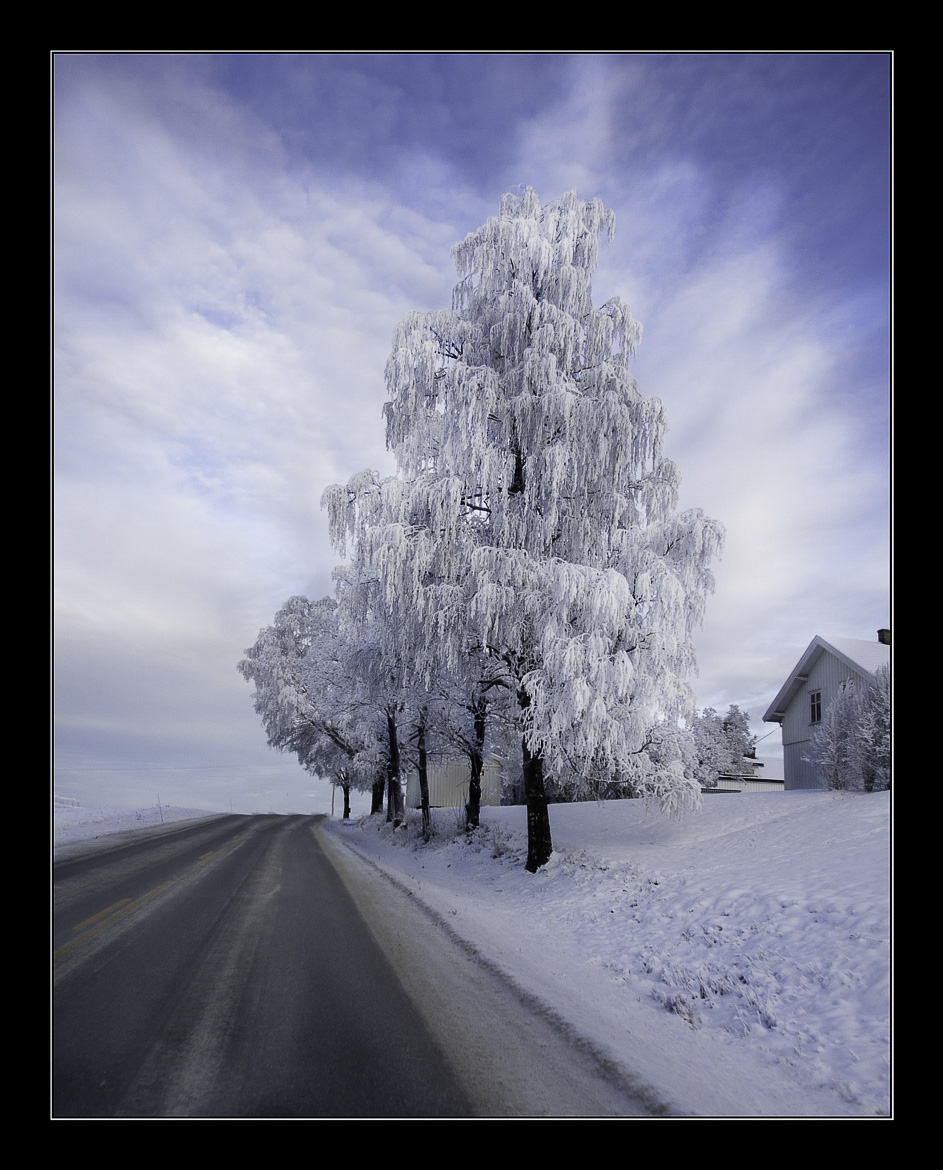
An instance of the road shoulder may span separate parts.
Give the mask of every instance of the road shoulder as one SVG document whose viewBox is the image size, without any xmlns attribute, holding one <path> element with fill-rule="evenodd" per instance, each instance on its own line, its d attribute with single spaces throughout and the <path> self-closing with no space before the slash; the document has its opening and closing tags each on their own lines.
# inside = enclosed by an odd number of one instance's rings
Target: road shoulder
<svg viewBox="0 0 943 1170">
<path fill-rule="evenodd" d="M 671 1107 L 588 1041 L 573 1035 L 548 1007 L 497 971 L 452 930 L 442 916 L 425 904 L 403 883 L 364 856 L 338 832 L 320 825 L 316 830 L 327 854 L 407 991 L 451 1061 L 479 1117 L 536 1118 L 565 1117 L 663 1117 L 672 1115 Z"/>
</svg>

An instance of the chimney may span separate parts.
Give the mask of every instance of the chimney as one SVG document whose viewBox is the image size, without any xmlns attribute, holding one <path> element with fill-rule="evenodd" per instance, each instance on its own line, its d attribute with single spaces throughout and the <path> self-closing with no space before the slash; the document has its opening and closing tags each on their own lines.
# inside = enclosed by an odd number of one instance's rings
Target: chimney
<svg viewBox="0 0 943 1170">
<path fill-rule="evenodd" d="M 890 629 L 879 629 L 877 632 L 878 642 L 882 644 L 890 646 L 891 642 L 891 633 Z"/>
</svg>

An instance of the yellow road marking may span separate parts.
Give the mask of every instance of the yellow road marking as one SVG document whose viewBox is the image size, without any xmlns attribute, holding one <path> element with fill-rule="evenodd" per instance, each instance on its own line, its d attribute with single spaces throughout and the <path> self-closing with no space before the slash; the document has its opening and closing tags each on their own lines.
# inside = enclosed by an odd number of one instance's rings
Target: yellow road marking
<svg viewBox="0 0 943 1170">
<path fill-rule="evenodd" d="M 173 882 L 166 882 L 150 891 L 133 902 L 126 898 L 95 914 L 72 928 L 73 932 L 85 931 L 82 935 L 66 944 L 54 953 L 54 960 L 57 961 L 64 957 L 80 944 L 94 937 L 106 928 L 169 886 Z M 195 864 L 194 868 L 202 867 L 221 850 L 217 849 L 203 854 Z"/>
<path fill-rule="evenodd" d="M 78 929 L 99 919 L 98 923 L 79 937 L 66 944 L 54 953 L 54 960 L 59 961 L 82 943 L 86 942 L 97 935 L 106 928 L 167 888 L 172 882 L 166 882 L 137 899 L 131 902 L 126 899 L 119 902 L 89 919 L 74 929 Z M 102 914 L 109 917 L 102 918 Z"/>
<path fill-rule="evenodd" d="M 77 932 L 82 930 L 104 917 L 116 911 L 122 906 L 128 903 L 130 899 L 124 898 L 115 903 L 113 906 L 99 912 L 72 928 L 73 932 Z"/>
</svg>

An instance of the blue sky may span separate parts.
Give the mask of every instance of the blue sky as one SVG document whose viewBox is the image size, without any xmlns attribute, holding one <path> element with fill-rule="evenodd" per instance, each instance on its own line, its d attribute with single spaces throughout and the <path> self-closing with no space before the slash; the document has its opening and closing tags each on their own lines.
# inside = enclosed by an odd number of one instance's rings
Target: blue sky
<svg viewBox="0 0 943 1170">
<path fill-rule="evenodd" d="M 727 544 L 699 644 L 698 705 L 738 704 L 758 721 L 813 634 L 868 638 L 888 623 L 890 60 L 889 54 L 706 54 L 55 55 L 53 63 L 55 127 L 56 790 L 90 804 L 180 803 L 237 812 L 323 808 L 324 792 L 293 761 L 269 751 L 236 662 L 289 595 L 330 593 L 334 555 L 319 502 L 324 488 L 366 467 L 392 471 L 382 428 L 383 372 L 394 327 L 407 312 L 447 307 L 455 277 L 449 248 L 495 213 L 504 191 L 528 184 L 546 201 L 572 189 L 615 210 L 616 230 L 593 281 L 597 303 L 619 294 L 645 327 L 635 369 L 642 392 L 664 400 L 670 425 L 666 450 L 682 472 L 682 506 L 699 506 L 727 526 Z"/>
</svg>

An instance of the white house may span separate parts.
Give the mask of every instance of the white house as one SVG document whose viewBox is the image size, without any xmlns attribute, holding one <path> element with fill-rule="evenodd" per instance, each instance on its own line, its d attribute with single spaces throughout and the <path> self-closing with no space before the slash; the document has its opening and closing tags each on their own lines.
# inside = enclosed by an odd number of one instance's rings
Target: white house
<svg viewBox="0 0 943 1170">
<path fill-rule="evenodd" d="M 876 641 L 815 636 L 789 676 L 763 718 L 765 722 L 778 722 L 782 727 L 785 790 L 823 788 L 814 764 L 809 760 L 812 733 L 845 683 L 852 681 L 867 681 L 871 674 L 890 660 L 889 631 L 880 631 Z"/>
</svg>

